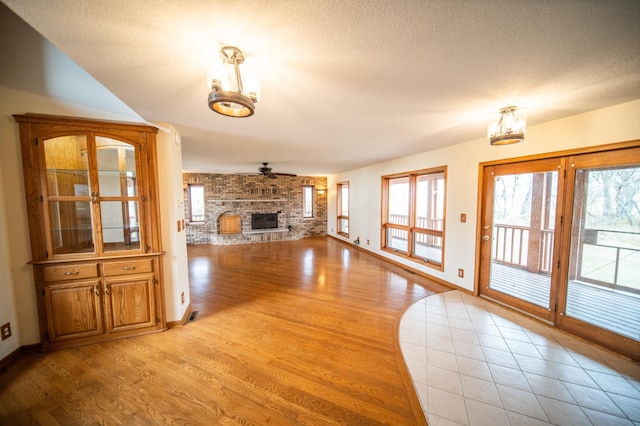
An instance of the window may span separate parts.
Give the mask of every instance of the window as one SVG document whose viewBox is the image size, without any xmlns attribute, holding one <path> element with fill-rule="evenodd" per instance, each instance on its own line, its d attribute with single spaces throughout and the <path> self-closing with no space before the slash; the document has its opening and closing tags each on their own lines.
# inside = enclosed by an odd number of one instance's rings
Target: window
<svg viewBox="0 0 640 426">
<path fill-rule="evenodd" d="M 314 186 L 303 186 L 303 218 L 311 218 L 314 216 L 313 205 L 313 192 Z"/>
<path fill-rule="evenodd" d="M 189 184 L 188 188 L 189 200 L 189 222 L 205 222 L 205 217 L 204 186 L 200 184 Z"/>
<path fill-rule="evenodd" d="M 383 211 L 383 249 L 391 251 L 399 255 L 423 262 L 439 270 L 443 269 L 444 228 L 446 177 L 446 167 L 384 177 L 382 182 L 384 202 Z"/>
<path fill-rule="evenodd" d="M 348 237 L 349 235 L 349 183 L 347 182 L 337 183 L 337 208 L 338 212 L 337 217 L 337 224 L 338 234 Z"/>
</svg>

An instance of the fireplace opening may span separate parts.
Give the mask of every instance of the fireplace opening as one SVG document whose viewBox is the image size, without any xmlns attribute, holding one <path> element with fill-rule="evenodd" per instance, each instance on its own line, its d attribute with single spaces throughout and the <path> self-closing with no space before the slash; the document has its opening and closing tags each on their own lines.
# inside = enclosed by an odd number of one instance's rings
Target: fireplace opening
<svg viewBox="0 0 640 426">
<path fill-rule="evenodd" d="M 273 229 L 278 228 L 278 213 L 262 213 L 260 214 L 252 214 L 251 217 L 252 229 Z"/>
</svg>

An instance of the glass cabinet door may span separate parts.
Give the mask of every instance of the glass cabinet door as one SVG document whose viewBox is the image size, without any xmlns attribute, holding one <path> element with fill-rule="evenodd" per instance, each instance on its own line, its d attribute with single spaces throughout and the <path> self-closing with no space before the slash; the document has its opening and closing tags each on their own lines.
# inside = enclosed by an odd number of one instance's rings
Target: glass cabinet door
<svg viewBox="0 0 640 426">
<path fill-rule="evenodd" d="M 83 135 L 51 138 L 44 141 L 44 147 L 47 188 L 47 202 L 49 225 L 49 234 L 47 238 L 50 246 L 53 251 L 51 255 L 94 252 L 94 240 L 92 214 L 91 197 L 92 188 L 90 184 L 87 145 L 87 138 Z"/>
<path fill-rule="evenodd" d="M 135 250 L 140 250 L 141 246 L 139 200 L 138 178 L 136 164 L 136 152 L 134 146 L 118 140 L 97 136 L 96 141 L 96 152 L 99 189 L 99 206 L 102 229 L 102 247 L 104 252 Z"/>
<path fill-rule="evenodd" d="M 47 243 L 52 256 L 69 254 L 92 253 L 98 254 L 122 251 L 138 251 L 142 250 L 140 221 L 141 213 L 141 196 L 138 185 L 139 172 L 135 146 L 120 140 L 88 134 L 50 138 L 43 141 L 46 168 L 47 214 L 49 221 Z"/>
</svg>

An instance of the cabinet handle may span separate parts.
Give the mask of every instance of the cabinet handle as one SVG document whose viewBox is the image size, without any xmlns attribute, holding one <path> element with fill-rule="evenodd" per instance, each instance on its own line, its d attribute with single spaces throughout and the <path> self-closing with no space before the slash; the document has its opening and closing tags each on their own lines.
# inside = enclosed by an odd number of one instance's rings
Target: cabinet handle
<svg viewBox="0 0 640 426">
<path fill-rule="evenodd" d="M 110 285 L 106 284 L 105 283 L 104 290 L 105 295 L 109 295 L 110 294 L 109 290 L 109 286 Z"/>
<path fill-rule="evenodd" d="M 121 269 L 125 271 L 130 270 L 134 270 L 137 268 L 134 266 L 130 267 L 122 267 Z"/>
<path fill-rule="evenodd" d="M 95 285 L 94 286 L 94 292 L 96 296 L 97 296 L 101 295 L 99 293 L 99 285 L 97 284 Z"/>
<path fill-rule="evenodd" d="M 92 192 L 91 195 L 91 202 L 94 204 L 98 203 L 97 202 L 97 192 Z"/>
<path fill-rule="evenodd" d="M 64 275 L 68 275 L 66 276 L 73 275 L 77 275 L 81 272 L 77 271 L 72 272 L 66 271 L 68 272 L 64 272 Z"/>
</svg>

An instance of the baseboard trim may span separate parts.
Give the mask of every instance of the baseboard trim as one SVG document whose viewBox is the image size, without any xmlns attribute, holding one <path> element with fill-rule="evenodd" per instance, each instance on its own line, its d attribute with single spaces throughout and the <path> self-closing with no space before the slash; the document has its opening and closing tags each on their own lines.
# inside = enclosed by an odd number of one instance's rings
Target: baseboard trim
<svg viewBox="0 0 640 426">
<path fill-rule="evenodd" d="M 431 275 L 422 271 L 393 260 L 374 252 L 361 247 L 350 242 L 336 237 L 332 235 L 327 235 L 328 237 L 333 239 L 350 247 L 364 252 L 393 265 L 402 268 L 422 277 L 426 278 L 451 289 L 454 289 L 473 295 L 473 292 L 465 288 L 459 286 L 455 284 Z"/>
<path fill-rule="evenodd" d="M 7 367 L 17 360 L 19 357 L 25 353 L 36 352 L 41 349 L 41 345 L 39 344 L 32 344 L 19 347 L 5 357 L 0 360 L 0 371 Z"/>
<path fill-rule="evenodd" d="M 191 312 L 191 305 L 190 302 L 185 311 L 182 318 L 180 320 L 176 321 L 167 322 L 167 328 L 169 329 L 177 327 L 184 326 L 187 322 Z"/>
</svg>

